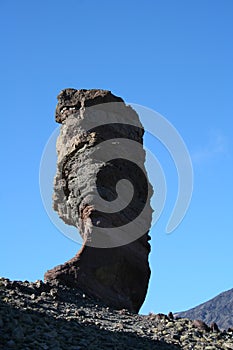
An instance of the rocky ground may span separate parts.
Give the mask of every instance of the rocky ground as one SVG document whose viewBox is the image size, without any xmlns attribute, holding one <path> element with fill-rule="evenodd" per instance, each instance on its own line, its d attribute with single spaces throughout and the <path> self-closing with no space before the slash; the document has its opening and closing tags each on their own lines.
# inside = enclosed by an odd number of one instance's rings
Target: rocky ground
<svg viewBox="0 0 233 350">
<path fill-rule="evenodd" d="M 233 349 L 233 330 L 219 331 L 215 325 L 210 328 L 202 322 L 194 321 L 187 319 L 174 319 L 172 313 L 168 316 L 160 314 L 141 315 L 130 313 L 126 310 L 114 310 L 105 306 L 98 301 L 94 301 L 83 294 L 81 290 L 73 290 L 60 285 L 40 281 L 32 282 L 9 281 L 8 279 L 0 278 L 0 349 L 47 350 L 117 349 L 159 349 L 163 350 L 188 349 L 201 349 L 205 350 L 218 349 Z"/>
</svg>

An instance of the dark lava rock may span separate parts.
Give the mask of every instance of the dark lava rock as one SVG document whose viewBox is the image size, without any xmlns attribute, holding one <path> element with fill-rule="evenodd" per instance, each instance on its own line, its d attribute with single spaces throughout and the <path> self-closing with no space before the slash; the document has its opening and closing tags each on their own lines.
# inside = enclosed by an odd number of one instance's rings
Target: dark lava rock
<svg viewBox="0 0 233 350">
<path fill-rule="evenodd" d="M 87 297 L 83 298 L 83 292 L 77 288 L 70 288 L 60 284 L 56 281 L 49 282 L 45 285 L 51 293 L 43 292 L 43 296 L 33 299 L 29 298 L 38 288 L 39 282 L 24 282 L 18 281 L 14 283 L 14 289 L 8 279 L 0 278 L 0 349 L 5 350 L 13 349 L 22 350 L 33 350 L 37 349 L 46 350 L 101 350 L 110 349 L 121 350 L 125 349 L 130 350 L 173 350 L 177 349 L 190 350 L 210 350 L 219 349 L 228 350 L 233 348 L 233 332 L 217 332 L 193 327 L 193 321 L 186 319 L 170 320 L 166 315 L 160 314 L 140 315 L 132 313 L 125 309 L 115 310 L 94 299 Z M 59 296 L 58 300 L 54 300 L 54 291 Z"/>
<path fill-rule="evenodd" d="M 56 121 L 62 123 L 57 143 L 57 171 L 54 182 L 53 206 L 62 220 L 67 224 L 76 226 L 83 240 L 83 246 L 73 259 L 46 272 L 44 281 L 55 281 L 71 287 L 80 288 L 88 295 L 102 300 L 110 306 L 119 309 L 125 308 L 134 312 L 138 312 L 145 298 L 147 290 L 150 274 L 148 259 L 150 248 L 148 232 L 150 228 L 152 213 L 150 202 L 152 188 L 148 180 L 144 164 L 145 160 L 145 152 L 142 147 L 144 130 L 137 114 L 131 107 L 126 105 L 121 98 L 113 95 L 110 91 L 102 90 L 85 90 L 65 89 L 58 96 L 58 102 L 56 110 Z"/>
<path fill-rule="evenodd" d="M 220 331 L 218 325 L 214 322 L 210 324 L 210 328 L 212 331 L 219 332 Z"/>
<path fill-rule="evenodd" d="M 211 330 L 209 328 L 203 321 L 199 320 L 194 320 L 193 323 L 194 326 L 199 329 L 207 331 Z"/>
</svg>

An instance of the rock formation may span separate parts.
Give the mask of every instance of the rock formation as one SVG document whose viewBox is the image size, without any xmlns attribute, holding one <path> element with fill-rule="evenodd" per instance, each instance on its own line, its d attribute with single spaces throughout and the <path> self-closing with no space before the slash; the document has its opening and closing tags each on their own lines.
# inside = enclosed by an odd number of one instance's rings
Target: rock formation
<svg viewBox="0 0 233 350">
<path fill-rule="evenodd" d="M 145 298 L 147 290 L 150 274 L 148 259 L 150 248 L 148 232 L 150 228 L 152 212 L 150 204 L 152 189 L 147 177 L 144 165 L 145 159 L 145 153 L 142 146 L 144 130 L 135 111 L 124 103 L 122 99 L 105 90 L 85 90 L 65 89 L 58 96 L 58 103 L 56 109 L 56 121 L 61 124 L 60 134 L 57 141 L 57 171 L 54 181 L 54 189 L 53 206 L 62 220 L 69 225 L 76 226 L 83 240 L 82 247 L 75 257 L 65 263 L 46 272 L 45 281 L 56 281 L 70 287 L 77 287 L 89 296 L 100 299 L 110 306 L 119 309 L 126 308 L 133 312 L 138 312 Z"/>
</svg>

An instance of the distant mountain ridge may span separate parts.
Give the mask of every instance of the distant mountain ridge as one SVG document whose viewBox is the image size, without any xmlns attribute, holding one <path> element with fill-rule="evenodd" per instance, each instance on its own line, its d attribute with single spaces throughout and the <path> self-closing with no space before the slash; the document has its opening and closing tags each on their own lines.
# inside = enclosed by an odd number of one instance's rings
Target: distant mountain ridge
<svg viewBox="0 0 233 350">
<path fill-rule="evenodd" d="M 220 294 L 208 301 L 189 310 L 182 312 L 177 313 L 176 316 L 183 317 L 191 319 L 199 319 L 203 321 L 207 324 L 214 322 L 218 325 L 220 329 L 225 330 L 229 328 L 233 328 L 233 288 Z"/>
</svg>

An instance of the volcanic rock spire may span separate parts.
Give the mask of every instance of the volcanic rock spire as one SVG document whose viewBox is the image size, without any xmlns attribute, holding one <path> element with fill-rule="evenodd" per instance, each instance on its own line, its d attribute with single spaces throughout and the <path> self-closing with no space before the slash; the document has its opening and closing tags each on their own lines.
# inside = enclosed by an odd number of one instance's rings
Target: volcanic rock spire
<svg viewBox="0 0 233 350">
<path fill-rule="evenodd" d="M 147 290 L 150 274 L 148 259 L 150 248 L 148 232 L 150 228 L 152 212 L 150 201 L 152 193 L 152 188 L 148 180 L 144 164 L 145 160 L 145 152 L 142 145 L 144 131 L 137 114 L 131 107 L 126 105 L 122 99 L 105 90 L 88 90 L 64 89 L 58 96 L 58 103 L 56 109 L 56 121 L 61 124 L 60 134 L 57 141 L 57 170 L 54 182 L 53 207 L 63 221 L 69 225 L 76 226 L 83 241 L 82 247 L 75 257 L 65 263 L 46 272 L 44 280 L 56 280 L 63 284 L 81 289 L 88 295 L 100 299 L 110 306 L 120 309 L 126 308 L 134 312 L 138 312 L 145 298 Z"/>
</svg>

